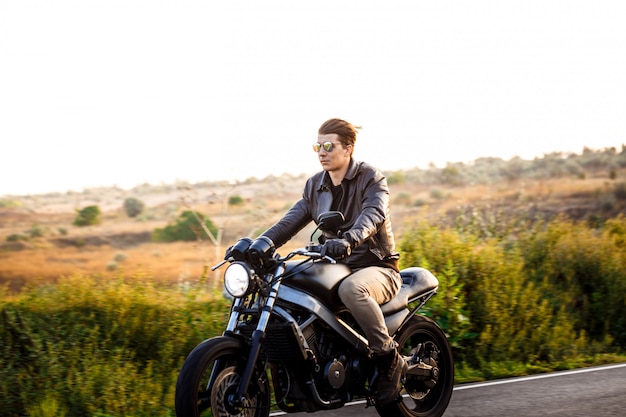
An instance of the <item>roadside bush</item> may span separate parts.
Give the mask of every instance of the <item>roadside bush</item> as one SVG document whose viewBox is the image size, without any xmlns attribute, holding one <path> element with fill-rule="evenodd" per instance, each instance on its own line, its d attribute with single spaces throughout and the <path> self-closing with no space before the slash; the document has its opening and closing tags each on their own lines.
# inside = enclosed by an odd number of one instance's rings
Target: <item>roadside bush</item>
<svg viewBox="0 0 626 417">
<path fill-rule="evenodd" d="M 424 310 L 425 314 L 436 320 L 442 327 L 448 336 L 458 359 L 464 357 L 469 341 L 478 335 L 472 327 L 471 320 L 468 313 L 465 295 L 470 289 L 472 283 L 468 280 L 471 255 L 471 249 L 473 242 L 463 240 L 457 232 L 449 229 L 443 229 L 425 222 L 419 222 L 411 227 L 409 231 L 404 233 L 399 243 L 400 259 L 400 267 L 419 266 L 429 269 L 439 280 L 439 294 L 429 301 Z"/>
<path fill-rule="evenodd" d="M 210 219 L 206 218 L 201 213 L 190 211 L 184 211 L 178 218 L 175 223 L 162 228 L 155 229 L 152 236 L 154 241 L 168 242 L 179 241 L 187 241 L 202 240 L 202 237 L 206 234 L 201 225 L 201 221 L 215 237 L 217 234 L 217 228 Z"/>
<path fill-rule="evenodd" d="M 60 279 L 56 285 L 28 289 L 16 296 L 7 297 L 0 292 L 0 390 L 0 416 L 47 415 L 80 417 L 101 416 L 172 416 L 174 388 L 178 371 L 186 355 L 203 339 L 220 334 L 224 327 L 228 312 L 228 303 L 222 296 L 197 288 L 184 290 L 160 288 L 149 283 L 137 283 L 146 277 L 134 277 L 132 284 L 123 280 L 105 281 L 90 276 L 76 275 Z"/>
<path fill-rule="evenodd" d="M 127 216 L 133 218 L 138 216 L 143 210 L 145 206 L 144 202 L 134 197 L 130 197 L 125 199 L 123 205 L 125 212 Z"/>
<path fill-rule="evenodd" d="M 100 217 L 101 213 L 100 208 L 96 205 L 91 205 L 93 206 L 88 206 L 80 210 L 76 210 L 77 214 L 73 223 L 74 225 L 79 226 L 84 226 L 95 225 L 100 223 Z"/>
<path fill-rule="evenodd" d="M 499 369 L 494 363 L 504 363 L 543 367 L 594 356 L 599 353 L 623 352 L 626 347 L 626 222 L 624 217 L 608 220 L 598 230 L 591 228 L 584 222 L 557 219 L 547 223 L 540 222 L 530 223 L 525 218 L 511 219 L 505 224 L 499 216 L 485 216 L 479 224 L 466 220 L 453 227 L 419 222 L 404 232 L 399 242 L 402 268 L 412 265 L 428 267 L 440 280 L 440 292 L 425 307 L 426 313 L 436 319 L 450 337 L 458 363 L 471 369 Z M 495 229 L 489 222 L 499 225 Z"/>
<path fill-rule="evenodd" d="M 545 295 L 558 310 L 562 308 L 571 315 L 574 330 L 586 333 L 594 342 L 601 342 L 609 338 L 614 340 L 616 346 L 622 349 L 626 348 L 626 272 L 626 251 L 625 242 L 626 218 L 620 217 L 606 221 L 598 231 L 583 224 L 565 219 L 557 219 L 545 225 L 537 226 L 520 238 L 520 243 L 526 263 L 524 269 L 529 278 L 536 282 L 546 282 Z"/>
</svg>

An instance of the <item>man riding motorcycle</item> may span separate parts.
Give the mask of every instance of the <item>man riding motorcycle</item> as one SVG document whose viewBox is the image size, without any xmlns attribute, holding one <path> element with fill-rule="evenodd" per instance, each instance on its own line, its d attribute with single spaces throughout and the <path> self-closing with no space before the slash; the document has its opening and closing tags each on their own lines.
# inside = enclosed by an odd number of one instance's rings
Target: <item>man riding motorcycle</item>
<svg viewBox="0 0 626 417">
<path fill-rule="evenodd" d="M 255 248 L 268 245 L 280 247 L 322 213 L 332 210 L 342 211 L 346 220 L 345 224 L 337 234 L 324 233 L 322 254 L 342 260 L 352 270 L 352 274 L 344 279 L 339 288 L 339 296 L 366 335 L 377 367 L 377 375 L 373 380 L 376 404 L 383 405 L 396 401 L 401 388 L 400 382 L 408 367 L 397 352 L 397 344 L 389 335 L 380 306 L 394 298 L 398 292 L 402 283 L 398 267 L 399 254 L 395 250 L 395 243 L 389 216 L 389 191 L 386 179 L 379 170 L 365 163 L 354 160 L 353 154 L 358 128 L 345 120 L 333 118 L 323 123 L 318 132 L 318 141 L 312 145 L 324 170 L 307 179 L 302 197 L 286 214 L 282 219 L 268 229 L 250 246 L 249 253 L 254 258 Z"/>
</svg>

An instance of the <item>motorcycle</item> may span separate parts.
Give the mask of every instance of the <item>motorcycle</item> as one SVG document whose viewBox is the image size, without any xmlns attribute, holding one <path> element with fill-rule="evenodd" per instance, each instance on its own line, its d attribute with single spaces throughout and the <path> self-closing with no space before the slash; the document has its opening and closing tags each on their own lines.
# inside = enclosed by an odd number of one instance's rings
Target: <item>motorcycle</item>
<svg viewBox="0 0 626 417">
<path fill-rule="evenodd" d="M 453 390 L 454 368 L 452 352 L 445 334 L 435 321 L 417 313 L 438 291 L 438 279 L 425 268 L 411 267 L 400 271 L 403 283 L 397 297 L 381 306 L 389 332 L 398 344 L 398 350 L 408 366 L 397 401 L 382 405 L 375 402 L 374 391 L 377 375 L 368 342 L 354 319 L 339 300 L 337 289 L 343 278 L 351 273 L 348 267 L 321 253 L 322 246 L 313 244 L 313 234 L 310 244 L 282 257 L 276 253 L 270 240 L 243 238 L 227 250 L 225 259 L 212 270 L 229 263 L 224 275 L 224 287 L 233 300 L 227 326 L 222 335 L 205 340 L 195 347 L 187 357 L 179 373 L 175 395 L 175 408 L 177 417 L 213 416 L 218 417 L 268 417 L 272 411 L 280 410 L 285 413 L 312 412 L 341 408 L 347 403 L 364 399 L 367 406 L 374 406 L 379 414 L 386 417 L 440 417 L 447 408 Z M 316 230 L 337 230 L 343 221 L 343 215 L 337 211 L 320 214 Z M 272 390 L 275 402 L 271 403 Z"/>
</svg>

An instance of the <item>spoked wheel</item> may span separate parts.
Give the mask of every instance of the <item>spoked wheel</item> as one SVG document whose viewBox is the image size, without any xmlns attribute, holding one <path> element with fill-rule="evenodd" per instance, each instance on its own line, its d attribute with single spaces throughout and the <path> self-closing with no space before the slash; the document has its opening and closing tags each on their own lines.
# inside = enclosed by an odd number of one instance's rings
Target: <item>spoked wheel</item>
<svg viewBox="0 0 626 417">
<path fill-rule="evenodd" d="M 203 416 L 224 417 L 268 417 L 270 410 L 270 390 L 268 380 L 264 374 L 257 371 L 253 377 L 249 388 L 242 403 L 235 404 L 233 400 L 237 391 L 241 376 L 246 363 L 247 352 L 244 346 L 239 340 L 229 337 L 218 337 L 204 341 L 200 344 L 189 354 L 179 374 L 176 387 L 175 402 L 176 413 L 177 417 L 199 417 Z"/>
<path fill-rule="evenodd" d="M 452 394 L 454 379 L 454 367 L 451 349 L 443 331 L 434 321 L 423 316 L 415 316 L 404 327 L 402 332 L 395 338 L 399 345 L 399 350 L 409 366 L 403 386 L 402 401 L 384 406 L 376 406 L 378 413 L 385 417 L 439 417 L 445 412 Z"/>
</svg>

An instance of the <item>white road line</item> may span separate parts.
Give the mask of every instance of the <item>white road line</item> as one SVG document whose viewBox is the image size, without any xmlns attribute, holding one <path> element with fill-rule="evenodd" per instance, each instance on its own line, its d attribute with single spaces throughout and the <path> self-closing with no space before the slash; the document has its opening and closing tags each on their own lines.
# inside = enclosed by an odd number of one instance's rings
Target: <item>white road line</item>
<svg viewBox="0 0 626 417">
<path fill-rule="evenodd" d="M 553 373 L 535 375 L 526 377 L 512 377 L 511 379 L 491 381 L 483 383 L 470 383 L 466 385 L 460 385 L 453 388 L 453 390 L 462 390 L 486 387 L 496 385 L 506 384 L 548 378 L 565 376 L 584 373 L 608 370 L 626 367 L 626 363 L 609 365 L 585 368 L 567 371 L 551 372 Z M 366 400 L 357 401 L 346 403 L 345 406 L 360 405 L 365 404 Z M 270 413 L 270 416 L 280 416 L 288 414 L 281 411 Z"/>
<path fill-rule="evenodd" d="M 604 366 L 585 368 L 568 371 L 563 371 L 546 374 L 542 374 L 525 377 L 514 377 L 511 379 L 493 381 L 482 383 L 473 383 L 466 385 L 461 385 L 454 388 L 454 390 L 461 390 L 485 387 L 489 386 L 512 383 L 529 381 L 532 380 L 557 377 L 592 372 L 607 370 L 626 367 L 626 363 L 621 364 L 611 365 Z"/>
</svg>

